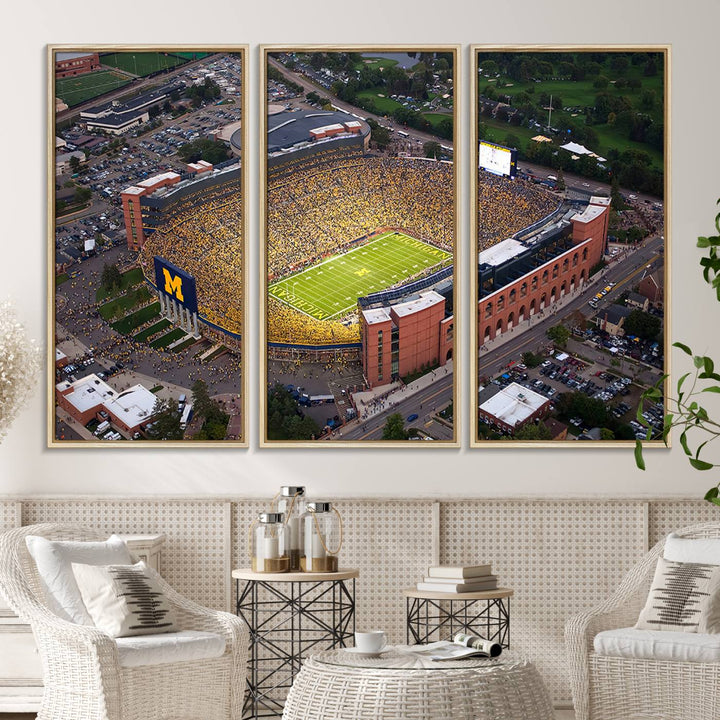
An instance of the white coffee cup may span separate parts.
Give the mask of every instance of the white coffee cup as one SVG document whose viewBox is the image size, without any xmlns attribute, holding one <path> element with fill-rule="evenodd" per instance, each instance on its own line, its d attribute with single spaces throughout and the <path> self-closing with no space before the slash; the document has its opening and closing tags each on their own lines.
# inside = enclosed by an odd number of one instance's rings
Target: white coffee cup
<svg viewBox="0 0 720 720">
<path fill-rule="evenodd" d="M 368 653 L 379 653 L 387 646 L 387 637 L 385 632 L 381 630 L 376 630 L 372 631 L 357 631 L 354 633 L 355 643 L 355 647 L 359 652 Z"/>
</svg>

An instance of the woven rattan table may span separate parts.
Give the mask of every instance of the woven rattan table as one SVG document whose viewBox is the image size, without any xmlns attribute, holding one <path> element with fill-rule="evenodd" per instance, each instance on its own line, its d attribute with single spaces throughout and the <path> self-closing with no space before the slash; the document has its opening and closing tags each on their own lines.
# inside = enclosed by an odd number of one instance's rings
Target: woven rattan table
<svg viewBox="0 0 720 720">
<path fill-rule="evenodd" d="M 475 658 L 455 661 L 431 661 L 418 658 L 400 647 L 391 649 L 378 657 L 363 657 L 341 649 L 320 652 L 306 660 L 291 689 L 285 705 L 283 720 L 550 720 L 554 717 L 551 701 L 539 673 L 532 663 L 523 658 L 508 653 L 495 660 Z"/>
</svg>

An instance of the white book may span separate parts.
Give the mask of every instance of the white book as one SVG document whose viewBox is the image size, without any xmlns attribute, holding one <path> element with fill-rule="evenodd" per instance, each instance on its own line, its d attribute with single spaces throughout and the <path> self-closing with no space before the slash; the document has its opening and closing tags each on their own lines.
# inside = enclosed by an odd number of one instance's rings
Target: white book
<svg viewBox="0 0 720 720">
<path fill-rule="evenodd" d="M 462 579 L 452 578 L 425 576 L 422 582 L 427 583 L 431 583 L 454 584 L 458 585 L 463 584 L 472 584 L 484 582 L 497 581 L 497 576 L 490 574 L 486 575 Z"/>
<path fill-rule="evenodd" d="M 476 583 L 458 583 L 454 584 L 448 583 L 422 582 L 417 582 L 417 590 L 422 591 L 435 592 L 458 593 L 476 592 L 497 589 L 497 579 L 491 581 Z"/>
<path fill-rule="evenodd" d="M 469 578 L 488 575 L 491 573 L 491 564 L 483 564 L 485 565 L 467 566 L 431 566 L 428 570 L 427 575 L 434 578 L 455 578 L 459 581 Z"/>
</svg>

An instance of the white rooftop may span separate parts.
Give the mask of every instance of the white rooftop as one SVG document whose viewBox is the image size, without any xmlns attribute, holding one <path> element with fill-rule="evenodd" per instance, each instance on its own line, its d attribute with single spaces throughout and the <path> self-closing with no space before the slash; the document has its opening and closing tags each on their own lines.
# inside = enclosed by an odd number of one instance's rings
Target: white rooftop
<svg viewBox="0 0 720 720">
<path fill-rule="evenodd" d="M 153 176 L 137 183 L 137 187 L 147 188 L 151 187 L 160 182 L 166 180 L 176 179 L 180 180 L 180 175 L 175 172 L 170 171 Z"/>
<path fill-rule="evenodd" d="M 56 362 L 67 358 L 67 355 L 58 348 L 56 348 L 55 351 L 55 358 Z"/>
<path fill-rule="evenodd" d="M 509 238 L 498 243 L 479 253 L 479 265 L 486 264 L 493 266 L 498 266 L 527 250 L 527 247 L 515 239 Z"/>
<path fill-rule="evenodd" d="M 344 130 L 345 126 L 339 123 L 330 124 L 311 129 L 309 133 L 326 133 L 330 131 Z"/>
<path fill-rule="evenodd" d="M 145 189 L 140 187 L 134 186 L 130 186 L 122 191 L 122 194 L 137 195 L 141 195 L 145 193 Z"/>
<path fill-rule="evenodd" d="M 391 319 L 388 310 L 385 308 L 375 308 L 371 309 L 363 310 L 363 316 L 367 324 L 370 325 L 389 321 Z"/>
<path fill-rule="evenodd" d="M 432 289 L 431 291 L 423 293 L 416 299 L 401 303 L 392 306 L 392 309 L 398 317 L 403 317 L 433 306 L 445 301 L 444 297 Z"/>
<path fill-rule="evenodd" d="M 361 127 L 361 123 L 358 121 L 349 121 L 345 123 L 344 124 L 346 128 L 350 128 Z"/>
<path fill-rule="evenodd" d="M 605 212 L 606 208 L 598 205 L 588 205 L 582 213 L 577 213 L 570 219 L 582 222 L 590 222 Z"/>
<path fill-rule="evenodd" d="M 511 427 L 515 427 L 526 420 L 544 405 L 549 402 L 547 398 L 516 383 L 513 383 L 502 389 L 480 406 L 480 410 L 496 418 Z"/>
<path fill-rule="evenodd" d="M 611 202 L 611 198 L 602 196 L 592 196 L 590 199 L 590 205 L 596 205 L 609 206 Z"/>
<path fill-rule="evenodd" d="M 91 374 L 72 383 L 64 381 L 55 386 L 57 389 L 62 391 L 72 388 L 72 392 L 65 395 L 66 400 L 81 413 L 113 400 L 116 394 L 112 388 L 94 374 Z"/>
<path fill-rule="evenodd" d="M 155 395 L 142 385 L 138 384 L 124 391 L 115 398 L 105 404 L 106 409 L 122 421 L 129 427 L 134 427 L 146 421 L 152 414 L 156 399 Z"/>
</svg>

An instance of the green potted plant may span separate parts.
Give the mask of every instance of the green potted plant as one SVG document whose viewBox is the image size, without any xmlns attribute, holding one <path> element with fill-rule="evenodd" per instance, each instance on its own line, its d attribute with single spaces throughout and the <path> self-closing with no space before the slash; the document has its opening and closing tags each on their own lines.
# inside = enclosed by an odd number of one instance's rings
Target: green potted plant
<svg viewBox="0 0 720 720">
<path fill-rule="evenodd" d="M 694 369 L 683 374 L 677 381 L 676 395 L 665 398 L 665 411 L 662 438 L 666 445 L 671 430 L 680 429 L 680 444 L 692 467 L 705 472 L 720 465 L 706 460 L 701 455 L 708 445 L 720 437 L 720 419 L 713 419 L 703 405 L 705 393 L 720 394 L 720 374 L 716 370 L 714 360 L 707 356 L 697 355 L 685 344 L 678 342 L 672 344 L 693 359 Z M 700 260 L 705 281 L 713 287 L 720 303 L 720 257 L 718 251 L 720 247 L 720 212 L 715 217 L 716 236 L 698 237 L 697 246 L 708 251 Z M 644 401 L 657 402 L 663 398 L 663 388 L 668 375 L 666 374 L 653 386 L 647 389 L 641 396 L 637 411 L 637 420 L 648 428 L 646 440 L 651 440 L 652 430 L 643 416 Z M 705 494 L 706 500 L 720 506 L 720 481 Z M 638 468 L 645 470 L 642 440 L 637 440 L 635 448 L 635 460 Z"/>
</svg>

